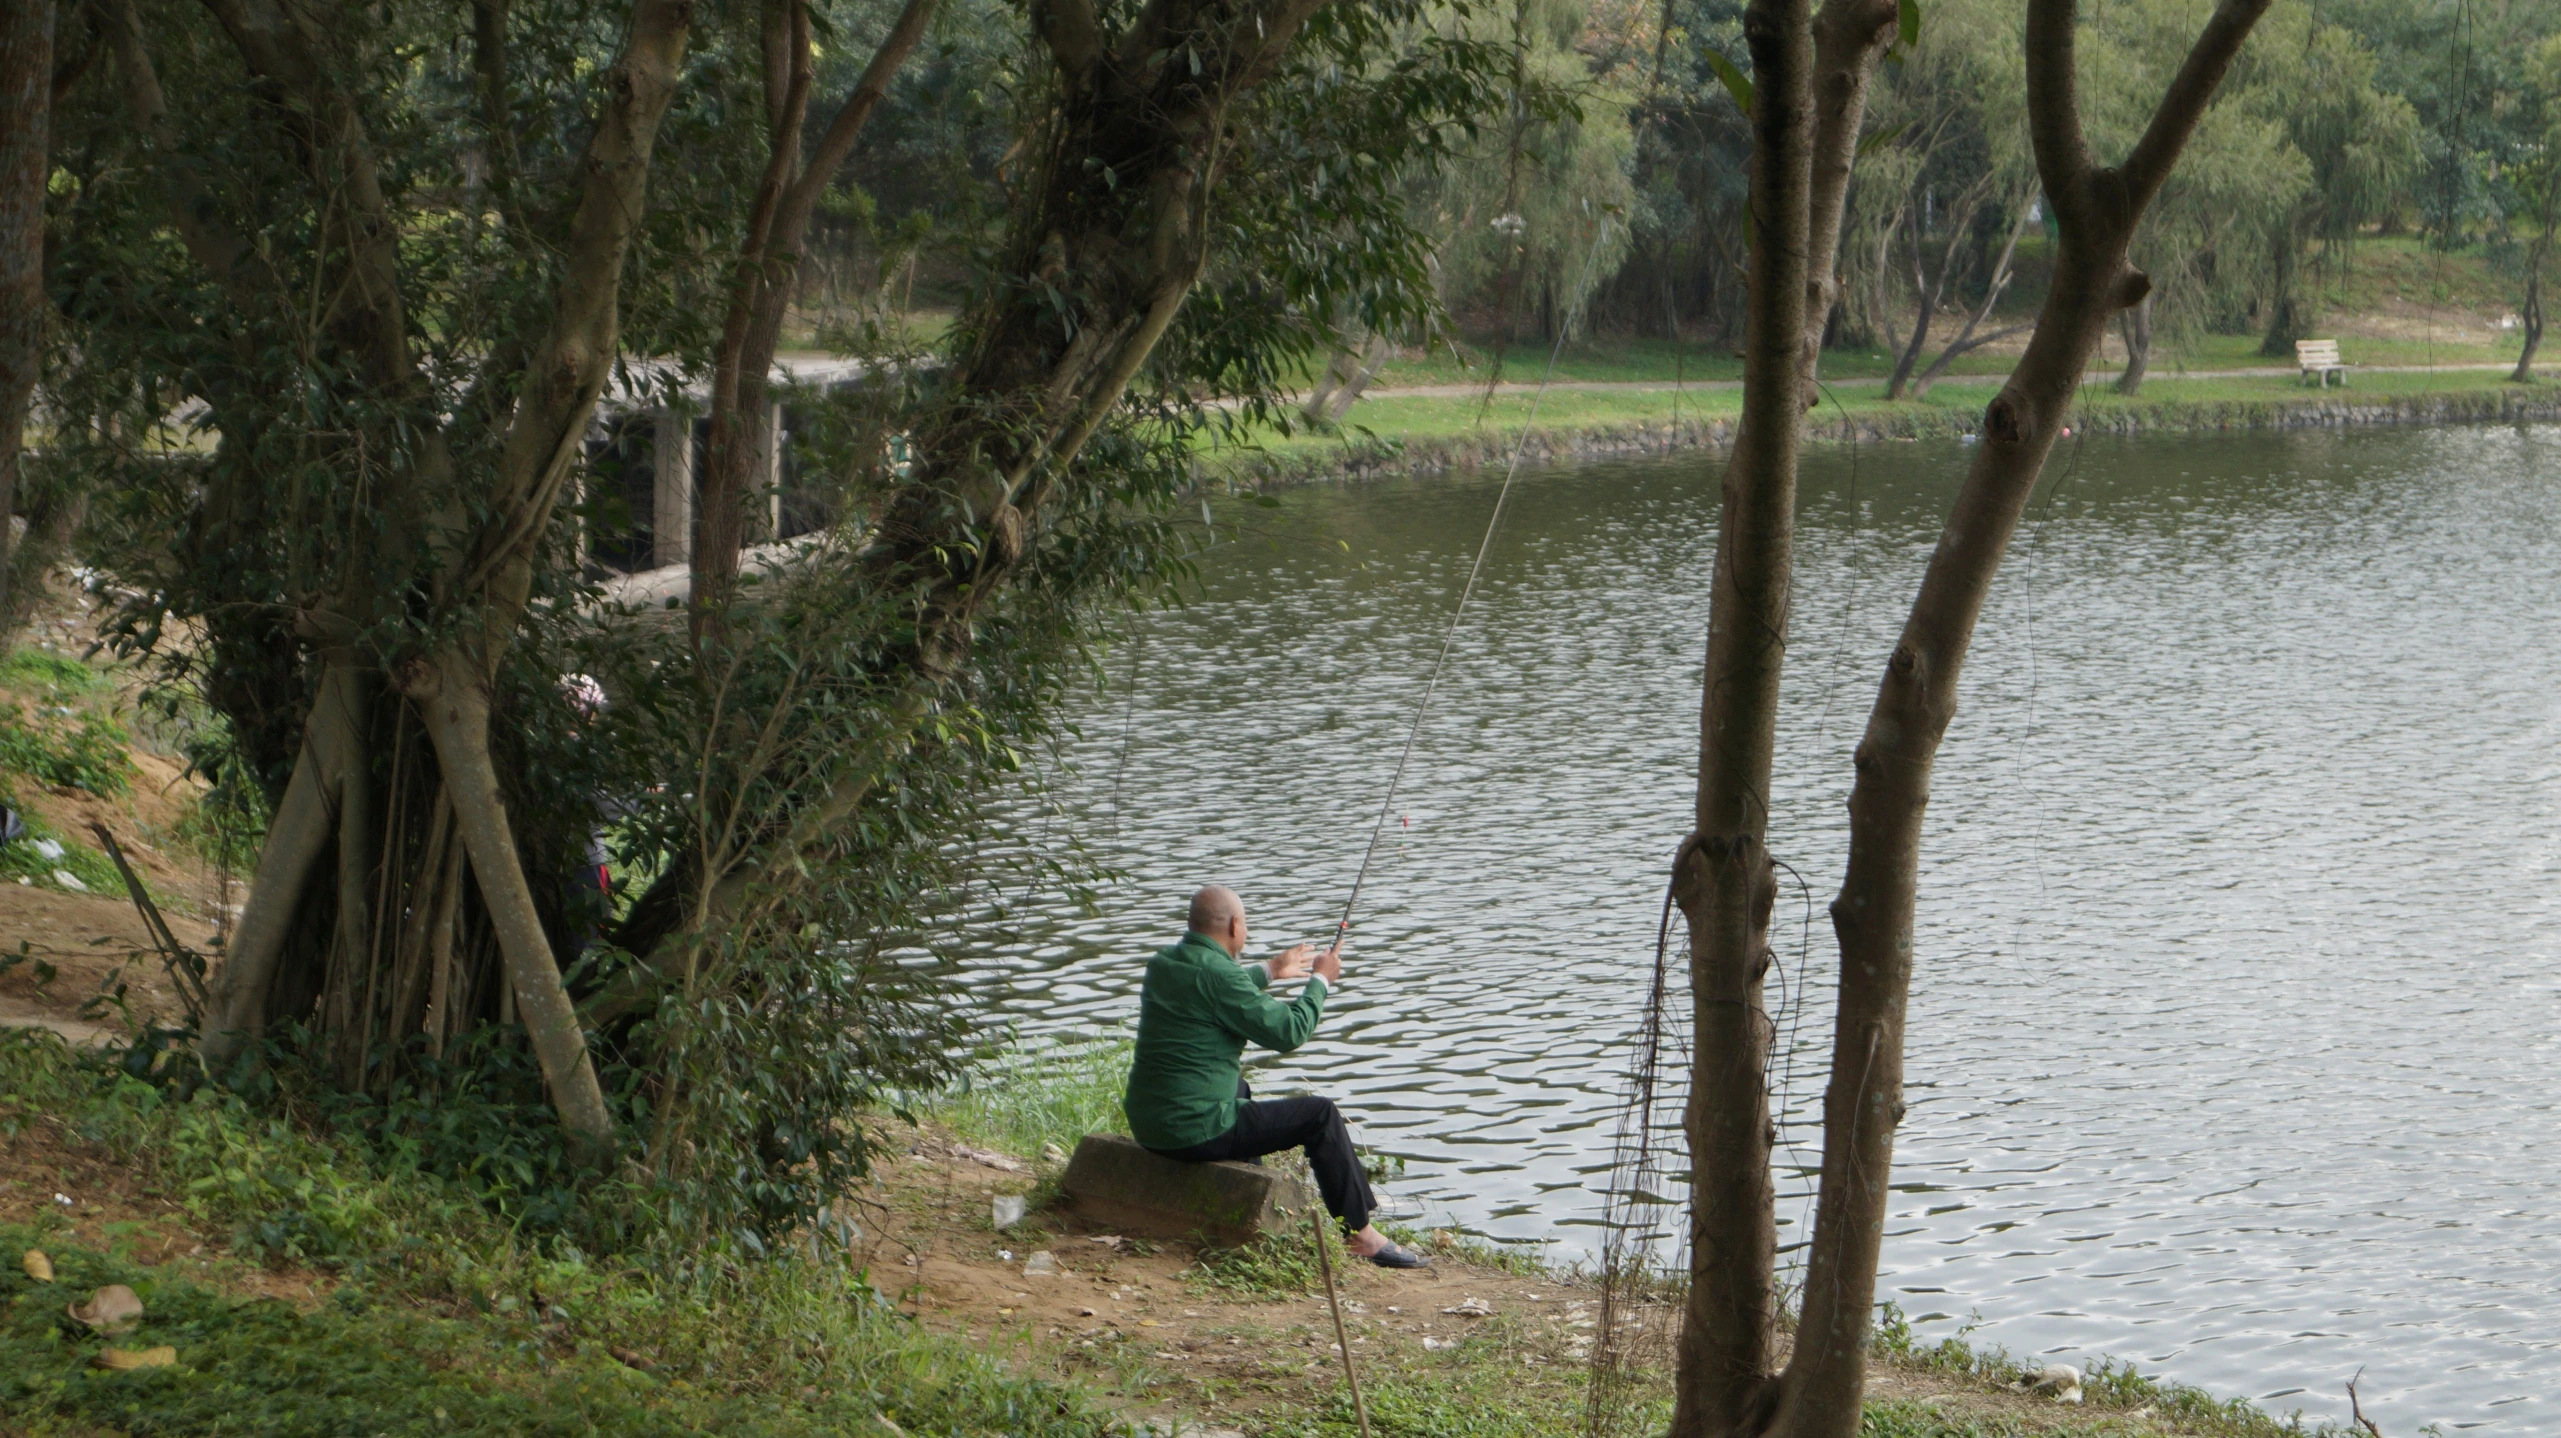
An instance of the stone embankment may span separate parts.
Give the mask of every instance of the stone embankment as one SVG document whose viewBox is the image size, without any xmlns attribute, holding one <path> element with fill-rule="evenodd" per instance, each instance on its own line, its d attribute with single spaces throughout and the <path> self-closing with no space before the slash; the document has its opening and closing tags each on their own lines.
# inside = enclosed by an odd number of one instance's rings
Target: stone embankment
<svg viewBox="0 0 2561 1438">
<path fill-rule="evenodd" d="M 1322 481 L 1429 475 L 1507 464 L 1518 445 L 1524 463 L 1585 462 L 1727 447 L 1734 437 L 1731 418 L 1705 417 L 1586 426 L 1540 426 L 1523 441 L 1519 427 L 1490 426 L 1461 434 L 1352 440 L 1337 448 L 1249 456 L 1233 462 L 1226 475 L 1236 486 L 1256 488 Z M 2102 434 L 2190 433 L 2561 421 L 2561 388 L 2506 388 L 2364 398 L 2331 391 L 2298 399 L 2123 399 L 2111 393 L 2090 395 L 2073 423 L 2076 430 Z M 1808 438 L 1823 442 L 1876 443 L 1907 440 L 1971 438 L 1979 417 L 1978 407 L 1916 406 L 1843 412 L 1826 405 L 1809 417 Z"/>
</svg>

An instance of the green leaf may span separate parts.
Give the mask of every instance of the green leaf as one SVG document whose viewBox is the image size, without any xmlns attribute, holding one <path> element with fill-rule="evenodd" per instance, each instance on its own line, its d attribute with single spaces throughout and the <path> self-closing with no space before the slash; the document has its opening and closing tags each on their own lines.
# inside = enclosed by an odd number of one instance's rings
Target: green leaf
<svg viewBox="0 0 2561 1438">
<path fill-rule="evenodd" d="M 1864 158 L 1873 151 L 1891 143 L 1902 135 L 1908 127 L 1908 122 L 1901 122 L 1875 130 L 1862 139 L 1856 148 L 1856 158 Z"/>
<path fill-rule="evenodd" d="M 1752 111 L 1754 98 L 1754 86 L 1752 80 L 1721 52 L 1711 47 L 1704 50 L 1709 65 L 1741 110 L 1747 115 Z M 1903 0 L 1907 6 L 1912 0 Z"/>
<path fill-rule="evenodd" d="M 1898 43 L 1905 48 L 1915 44 L 1920 33 L 1921 15 L 1918 0 L 1899 0 L 1898 11 Z"/>
</svg>

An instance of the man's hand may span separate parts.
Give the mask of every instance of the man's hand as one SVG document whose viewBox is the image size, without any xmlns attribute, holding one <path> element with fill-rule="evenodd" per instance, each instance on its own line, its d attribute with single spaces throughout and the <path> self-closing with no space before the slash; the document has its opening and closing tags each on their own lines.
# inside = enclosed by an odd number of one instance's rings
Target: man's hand
<svg viewBox="0 0 2561 1438">
<path fill-rule="evenodd" d="M 1310 973 L 1316 950 L 1309 944 L 1295 945 L 1267 962 L 1270 980 L 1278 982 L 1300 978 Z"/>
<path fill-rule="evenodd" d="M 1339 941 L 1313 961 L 1313 972 L 1330 986 L 1339 982 L 1342 967 L 1341 956 L 1341 945 Z"/>
</svg>

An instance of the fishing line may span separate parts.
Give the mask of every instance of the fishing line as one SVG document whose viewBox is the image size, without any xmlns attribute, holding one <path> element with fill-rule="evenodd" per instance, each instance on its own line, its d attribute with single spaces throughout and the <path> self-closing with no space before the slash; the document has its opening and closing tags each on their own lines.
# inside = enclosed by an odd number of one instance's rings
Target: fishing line
<svg viewBox="0 0 2561 1438">
<path fill-rule="evenodd" d="M 1583 307 L 1593 265 L 1604 245 L 1611 220 L 1604 217 L 1586 256 L 1574 306 L 1559 325 L 1547 365 L 1514 448 L 1483 537 L 1476 552 L 1415 711 L 1337 927 L 1336 947 L 1342 943 L 1410 760 L 1429 705 L 1500 524 L 1509 495 L 1559 359 L 1563 345 Z"/>
</svg>

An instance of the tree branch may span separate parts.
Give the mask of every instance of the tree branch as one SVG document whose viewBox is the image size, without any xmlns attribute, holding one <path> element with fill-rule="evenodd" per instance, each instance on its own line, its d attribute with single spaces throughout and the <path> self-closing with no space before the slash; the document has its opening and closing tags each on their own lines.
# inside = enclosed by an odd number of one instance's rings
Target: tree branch
<svg viewBox="0 0 2561 1438">
<path fill-rule="evenodd" d="M 2121 168 L 2129 206 L 2136 212 L 2147 206 L 2169 175 L 2183 147 L 2211 103 L 2228 68 L 2272 0 L 2223 0 L 2192 46 L 2172 84 L 2156 108 L 2146 130 Z"/>
</svg>

